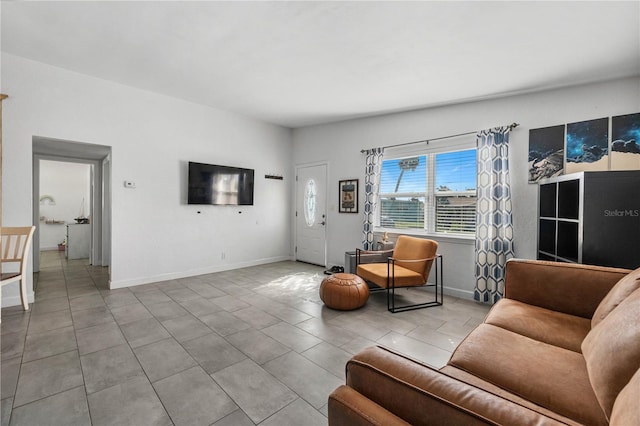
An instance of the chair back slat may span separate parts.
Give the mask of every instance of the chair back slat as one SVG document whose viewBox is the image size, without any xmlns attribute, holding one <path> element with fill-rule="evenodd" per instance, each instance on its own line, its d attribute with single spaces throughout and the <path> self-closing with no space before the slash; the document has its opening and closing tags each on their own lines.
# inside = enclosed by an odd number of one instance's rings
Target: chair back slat
<svg viewBox="0 0 640 426">
<path fill-rule="evenodd" d="M 2 263 L 13 263 L 17 262 L 22 263 L 25 258 L 30 245 L 31 239 L 35 229 L 34 225 L 29 227 L 2 227 L 1 232 L 1 259 Z"/>
<path fill-rule="evenodd" d="M 27 235 L 2 235 L 2 244 L 3 250 L 2 261 L 19 261 L 22 257 L 22 253 L 27 239 Z"/>
</svg>

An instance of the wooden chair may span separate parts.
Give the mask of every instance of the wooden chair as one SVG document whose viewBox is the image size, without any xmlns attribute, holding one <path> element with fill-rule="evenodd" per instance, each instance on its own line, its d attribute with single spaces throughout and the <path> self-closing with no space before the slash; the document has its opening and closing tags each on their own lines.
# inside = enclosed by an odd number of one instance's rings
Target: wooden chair
<svg viewBox="0 0 640 426">
<path fill-rule="evenodd" d="M 21 299 L 24 310 L 29 310 L 29 305 L 27 296 L 26 281 L 27 262 L 33 234 L 35 230 L 35 226 L 29 226 L 25 227 L 2 227 L 1 232 L 1 255 L 2 269 L 0 281 L 0 287 L 15 282 L 20 282 L 20 291 Z M 18 271 L 12 272 L 4 272 L 6 263 L 18 264 Z"/>
<path fill-rule="evenodd" d="M 386 289 L 387 295 L 387 309 L 393 313 L 416 309 L 442 305 L 443 295 L 442 270 L 442 256 L 437 254 L 438 243 L 432 240 L 401 235 L 398 239 L 394 251 L 381 252 L 356 249 L 356 274 L 366 281 L 374 284 L 381 289 Z M 435 300 L 424 303 L 420 303 L 401 306 L 396 306 L 395 289 L 403 287 L 417 287 L 419 286 L 435 287 Z M 361 263 L 361 261 L 374 254 L 383 255 L 390 255 L 385 262 L 369 263 Z M 435 276 L 436 280 L 435 284 L 428 284 L 428 278 L 434 261 L 436 265 Z"/>
</svg>

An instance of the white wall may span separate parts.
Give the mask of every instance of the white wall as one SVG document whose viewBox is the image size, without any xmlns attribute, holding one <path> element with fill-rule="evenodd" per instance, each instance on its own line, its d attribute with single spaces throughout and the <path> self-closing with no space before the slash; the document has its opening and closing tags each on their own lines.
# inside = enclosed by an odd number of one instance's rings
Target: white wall
<svg viewBox="0 0 640 426">
<path fill-rule="evenodd" d="M 294 164 L 325 160 L 329 163 L 328 259 L 330 264 L 344 264 L 344 252 L 361 246 L 363 215 L 338 214 L 336 206 L 338 180 L 359 177 L 362 186 L 364 176 L 364 154 L 359 153 L 361 149 L 421 140 L 515 123 L 521 123 L 510 135 L 510 159 L 513 200 L 516 256 L 526 258 L 535 258 L 536 240 L 536 215 L 537 185 L 528 184 L 528 141 L 529 129 L 636 112 L 640 112 L 640 78 L 631 78 L 536 93 L 354 120 L 293 130 Z M 444 255 L 444 272 L 445 292 L 471 299 L 474 283 L 474 246 L 470 243 L 440 240 L 440 250 Z M 362 193 L 360 199 L 360 212 L 363 208 Z"/>
<path fill-rule="evenodd" d="M 66 232 L 64 224 L 47 223 L 47 221 L 63 221 L 67 223 L 76 223 L 74 219 L 78 217 L 82 207 L 85 217 L 89 215 L 90 189 L 90 165 L 87 164 L 40 160 L 40 195 L 54 197 L 55 204 L 46 201 L 40 203 L 40 213 L 41 219 L 39 223 L 40 250 L 57 250 L 57 246 L 64 240 Z"/>
<path fill-rule="evenodd" d="M 10 96 L 3 104 L 3 225 L 16 226 L 31 223 L 32 201 L 32 136 L 36 136 L 112 146 L 112 246 L 111 283 L 114 288 L 286 259 L 291 257 L 290 237 L 291 133 L 289 129 L 223 111 L 97 79 L 2 53 L 2 92 Z M 189 160 L 250 168 L 256 171 L 254 207 L 186 206 L 187 164 Z M 17 304 L 15 288 L 3 288 L 3 304 Z M 284 181 L 265 180 L 266 173 L 283 174 Z M 137 189 L 125 189 L 124 180 L 135 181 Z"/>
</svg>

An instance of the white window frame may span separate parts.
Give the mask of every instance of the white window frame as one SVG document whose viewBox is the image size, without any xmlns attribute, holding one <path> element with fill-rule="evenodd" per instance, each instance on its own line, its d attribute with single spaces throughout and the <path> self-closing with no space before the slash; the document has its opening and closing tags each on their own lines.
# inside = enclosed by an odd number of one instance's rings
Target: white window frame
<svg viewBox="0 0 640 426">
<path fill-rule="evenodd" d="M 436 232 L 435 179 L 435 154 L 468 150 L 477 148 L 475 134 L 439 141 L 385 149 L 382 161 L 427 155 L 427 186 L 424 195 L 425 199 L 424 228 L 389 228 L 381 226 L 380 222 L 381 216 L 381 199 L 386 193 L 379 192 L 376 210 L 376 221 L 374 231 L 379 232 L 386 232 L 392 234 L 403 234 L 438 237 L 440 239 L 445 239 L 471 241 L 475 239 L 475 234 L 460 234 Z M 422 196 L 423 193 L 400 193 L 404 196 Z"/>
</svg>

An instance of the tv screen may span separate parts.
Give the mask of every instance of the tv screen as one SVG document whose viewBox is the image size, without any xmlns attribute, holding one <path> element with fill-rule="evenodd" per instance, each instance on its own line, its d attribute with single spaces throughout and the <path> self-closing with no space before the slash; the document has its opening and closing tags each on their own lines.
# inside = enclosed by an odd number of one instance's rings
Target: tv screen
<svg viewBox="0 0 640 426">
<path fill-rule="evenodd" d="M 235 167 L 189 162 L 188 181 L 188 204 L 238 205 L 253 205 L 254 185 L 254 170 Z"/>
</svg>

